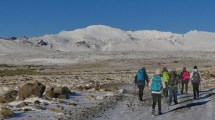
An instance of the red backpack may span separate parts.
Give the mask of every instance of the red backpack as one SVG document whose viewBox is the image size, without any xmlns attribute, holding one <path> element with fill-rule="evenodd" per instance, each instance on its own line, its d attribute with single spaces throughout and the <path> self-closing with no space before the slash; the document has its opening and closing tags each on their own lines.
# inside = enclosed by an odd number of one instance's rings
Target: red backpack
<svg viewBox="0 0 215 120">
<path fill-rule="evenodd" d="M 184 71 L 182 77 L 183 80 L 190 80 L 190 75 L 188 71 Z"/>
</svg>

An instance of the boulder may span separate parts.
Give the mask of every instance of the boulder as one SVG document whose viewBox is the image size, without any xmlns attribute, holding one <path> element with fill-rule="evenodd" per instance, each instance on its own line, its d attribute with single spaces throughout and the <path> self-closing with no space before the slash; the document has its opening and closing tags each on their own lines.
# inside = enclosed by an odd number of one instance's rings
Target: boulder
<svg viewBox="0 0 215 120">
<path fill-rule="evenodd" d="M 60 99 L 68 99 L 68 94 L 62 94 L 57 97 Z"/>
<path fill-rule="evenodd" d="M 1 117 L 5 119 L 6 118 L 12 117 L 14 114 L 15 113 L 11 110 L 7 108 L 1 108 L 0 113 Z"/>
<path fill-rule="evenodd" d="M 5 93 L 1 95 L 0 96 L 0 103 L 6 103 L 14 101 L 16 98 L 17 97 L 13 97 L 10 93 Z"/>
<path fill-rule="evenodd" d="M 54 87 L 54 92 L 60 94 L 69 94 L 70 92 L 69 88 L 67 87 L 58 86 Z"/>
<path fill-rule="evenodd" d="M 45 96 L 47 98 L 57 98 L 57 94 L 53 91 L 49 90 L 50 91 L 46 91 Z"/>
<path fill-rule="evenodd" d="M 63 86 L 65 87 L 59 86 L 54 86 L 56 87 L 52 87 L 49 91 L 46 91 L 45 97 L 48 98 L 53 98 L 68 99 L 69 97 L 69 95 L 71 92 L 68 87 Z"/>
<path fill-rule="evenodd" d="M 19 89 L 18 94 L 18 99 L 24 99 L 33 95 L 38 97 L 42 97 L 43 94 L 46 88 L 46 86 L 41 83 L 40 83 L 37 81 L 36 81 L 32 83 L 28 83 L 24 85 Z"/>
</svg>

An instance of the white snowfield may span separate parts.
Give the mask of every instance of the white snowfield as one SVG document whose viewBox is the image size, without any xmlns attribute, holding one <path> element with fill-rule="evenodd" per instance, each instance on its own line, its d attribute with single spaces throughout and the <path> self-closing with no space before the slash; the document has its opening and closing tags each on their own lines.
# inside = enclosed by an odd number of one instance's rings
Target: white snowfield
<svg viewBox="0 0 215 120">
<path fill-rule="evenodd" d="M 93 25 L 86 28 L 74 30 L 75 31 L 63 31 L 58 34 L 54 35 L 46 35 L 38 37 L 26 38 L 20 38 L 14 41 L 8 40 L 0 39 L 0 63 L 3 64 L 72 64 L 85 61 L 87 62 L 92 61 L 99 59 L 105 60 L 114 58 L 122 58 L 126 57 L 133 58 L 137 57 L 144 58 L 145 53 L 140 56 L 138 55 L 132 56 L 138 52 L 151 52 L 155 51 L 167 52 L 195 51 L 207 51 L 215 52 L 215 33 L 195 31 L 191 31 L 185 34 L 177 34 L 169 32 L 162 32 L 154 30 L 130 31 L 125 31 L 107 26 L 101 25 Z M 122 57 L 122 52 L 128 52 Z M 151 54 L 150 56 L 157 56 L 157 54 L 155 55 Z"/>
<path fill-rule="evenodd" d="M 67 52 L 76 51 L 174 51 L 178 50 L 187 51 L 215 51 L 214 45 L 215 45 L 214 39 L 215 41 L 215 33 L 196 31 L 197 30 L 191 31 L 185 34 L 177 34 L 169 32 L 162 32 L 154 30 L 127 31 L 125 31 L 107 26 L 101 25 L 93 25 L 83 29 L 79 29 L 72 31 L 63 31 L 58 34 L 54 35 L 46 35 L 38 37 L 30 38 L 34 41 L 39 40 L 43 40 L 53 45 L 53 49 Z"/>
<path fill-rule="evenodd" d="M 58 34 L 54 35 L 46 35 L 38 37 L 33 37 L 29 39 L 21 38 L 15 41 L 11 41 L 0 39 L 0 52 L 3 53 L 38 52 L 42 52 L 44 50 L 48 50 L 56 51 L 56 50 L 65 52 L 82 51 L 180 51 L 215 51 L 215 33 L 207 32 L 203 32 L 194 30 L 189 32 L 185 34 L 177 34 L 169 32 L 162 32 L 154 30 L 127 31 L 125 31 L 107 26 L 101 25 L 93 25 L 83 29 L 79 29 L 72 31 L 63 31 Z M 42 41 L 48 44 L 46 45 L 38 45 L 38 41 Z"/>
</svg>

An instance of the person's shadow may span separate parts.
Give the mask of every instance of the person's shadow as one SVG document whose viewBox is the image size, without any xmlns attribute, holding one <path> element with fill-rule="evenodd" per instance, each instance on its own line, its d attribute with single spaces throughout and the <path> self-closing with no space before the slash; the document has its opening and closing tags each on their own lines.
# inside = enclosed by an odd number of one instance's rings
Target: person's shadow
<svg viewBox="0 0 215 120">
<path fill-rule="evenodd" d="M 210 100 L 206 101 L 193 103 L 190 103 L 186 105 L 179 107 L 173 109 L 164 113 L 162 114 L 164 114 L 178 110 L 183 109 L 185 108 L 190 109 L 191 107 L 198 106 L 208 103 Z"/>
<path fill-rule="evenodd" d="M 163 114 L 171 112 L 182 109 L 186 108 L 189 109 L 195 106 L 198 106 L 203 105 L 211 101 L 212 100 L 208 100 L 206 101 L 202 101 L 190 103 L 187 104 L 173 109 L 169 111 L 163 113 Z M 214 90 L 214 88 L 211 89 L 202 91 L 200 91 L 200 97 L 197 99 L 195 100 L 200 100 L 208 98 L 214 95 L 215 93 L 214 92 L 210 93 L 208 93 Z M 185 100 L 179 103 L 180 104 L 185 103 L 191 101 L 193 101 L 193 99 L 189 99 Z M 190 96 L 186 96 L 179 98 L 182 99 L 188 97 L 192 97 L 192 95 L 188 95 Z M 204 95 L 206 96 L 203 96 Z"/>
</svg>

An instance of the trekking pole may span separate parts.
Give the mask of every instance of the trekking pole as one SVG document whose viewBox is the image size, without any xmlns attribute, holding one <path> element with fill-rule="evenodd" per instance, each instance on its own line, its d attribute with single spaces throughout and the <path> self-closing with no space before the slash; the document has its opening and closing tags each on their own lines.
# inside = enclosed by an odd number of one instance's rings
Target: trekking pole
<svg viewBox="0 0 215 120">
<path fill-rule="evenodd" d="M 135 85 L 134 96 L 132 102 L 134 101 L 136 93 L 136 83 L 133 84 Z"/>
</svg>

